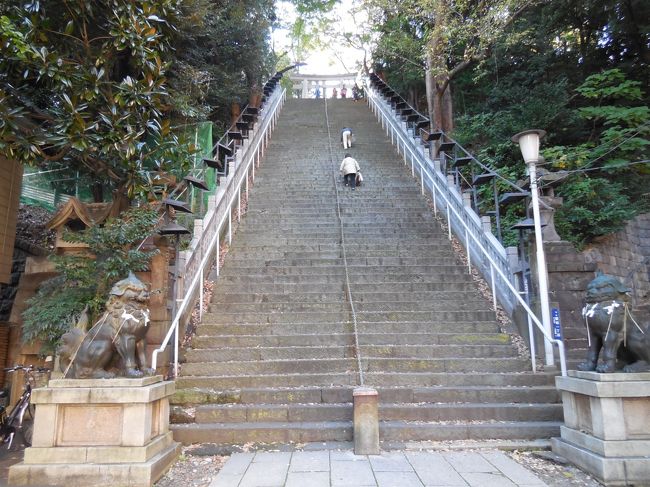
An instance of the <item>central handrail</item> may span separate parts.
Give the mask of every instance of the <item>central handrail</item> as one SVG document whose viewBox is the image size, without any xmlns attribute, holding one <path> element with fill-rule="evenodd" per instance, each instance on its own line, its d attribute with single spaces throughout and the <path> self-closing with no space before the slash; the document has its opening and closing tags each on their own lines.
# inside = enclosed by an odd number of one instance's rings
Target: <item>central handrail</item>
<svg viewBox="0 0 650 487">
<path fill-rule="evenodd" d="M 209 269 L 211 261 L 215 260 L 218 274 L 219 254 L 219 241 L 224 223 L 228 220 L 228 239 L 232 239 L 231 220 L 231 215 L 234 202 L 241 199 L 241 189 L 245 182 L 248 191 L 248 176 L 251 169 L 254 175 L 255 163 L 259 164 L 260 157 L 270 138 L 270 133 L 274 128 L 281 108 L 286 97 L 286 89 L 275 89 L 268 100 L 263 113 L 262 122 L 255 131 L 250 144 L 246 146 L 241 154 L 241 161 L 234 169 L 222 189 L 224 196 L 230 194 L 230 198 L 224 197 L 217 201 L 213 211 L 206 214 L 205 229 L 210 227 L 210 231 L 203 231 L 202 239 L 210 238 L 207 245 L 200 241 L 196 247 L 200 252 L 201 259 L 193 276 L 189 286 L 185 288 L 183 298 L 172 319 L 171 325 L 160 346 L 153 351 L 151 368 L 155 370 L 157 366 L 158 354 L 164 351 L 174 336 L 174 377 L 178 376 L 178 352 L 179 342 L 178 331 L 181 318 L 194 301 L 195 294 L 198 290 L 201 296 L 199 300 L 201 310 L 203 305 L 203 278 L 205 269 Z M 238 153 L 235 162 L 240 158 Z"/>
<path fill-rule="evenodd" d="M 528 316 L 532 370 L 536 372 L 536 362 L 534 341 L 530 323 L 535 325 L 547 341 L 557 344 L 562 376 L 566 375 L 566 361 L 563 341 L 551 336 L 511 282 L 508 265 L 500 243 L 491 235 L 485 235 L 480 228 L 480 224 L 472 225 L 478 217 L 471 214 L 463 204 L 458 192 L 448 186 L 445 176 L 433 166 L 433 161 L 424 155 L 424 148 L 416 143 L 408 133 L 402 122 L 397 120 L 386 102 L 368 82 L 367 96 L 368 104 L 396 145 L 398 153 L 402 153 L 405 164 L 410 159 L 412 175 L 415 175 L 415 166 L 418 166 L 423 195 L 425 186 L 431 190 L 435 214 L 437 215 L 439 206 L 445 210 L 450 240 L 452 229 L 466 249 L 468 265 L 471 269 L 472 255 L 482 260 L 477 267 L 491 284 L 494 308 L 496 309 L 497 296 L 509 303 L 512 299 L 524 309 Z M 500 279 L 497 287 L 495 272 Z M 485 247 L 489 243 L 491 252 Z"/>
</svg>

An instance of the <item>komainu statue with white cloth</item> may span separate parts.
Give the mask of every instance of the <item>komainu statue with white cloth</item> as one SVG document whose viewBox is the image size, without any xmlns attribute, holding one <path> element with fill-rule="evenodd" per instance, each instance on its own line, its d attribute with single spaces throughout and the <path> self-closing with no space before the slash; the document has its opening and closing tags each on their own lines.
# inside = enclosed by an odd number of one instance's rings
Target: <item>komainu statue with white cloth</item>
<svg viewBox="0 0 650 487">
<path fill-rule="evenodd" d="M 589 347 L 586 360 L 578 365 L 578 369 L 584 371 L 596 371 L 602 373 L 615 372 L 617 365 L 617 358 L 625 364 L 622 371 L 629 372 L 650 371 L 650 326 L 640 324 L 635 320 L 630 311 L 628 302 L 630 289 L 626 287 L 616 278 L 599 272 L 596 278 L 587 285 L 586 302 L 582 312 L 587 328 Z M 602 348 L 601 364 L 597 363 Z"/>
<path fill-rule="evenodd" d="M 116 283 L 111 290 L 104 314 L 87 333 L 76 327 L 63 335 L 61 345 L 58 350 L 61 368 L 65 378 L 111 378 L 117 376 L 136 378 L 153 374 L 152 370 L 146 368 L 145 345 L 145 336 L 148 330 L 149 312 L 147 305 L 150 294 L 146 285 L 131 273 L 129 277 Z"/>
</svg>

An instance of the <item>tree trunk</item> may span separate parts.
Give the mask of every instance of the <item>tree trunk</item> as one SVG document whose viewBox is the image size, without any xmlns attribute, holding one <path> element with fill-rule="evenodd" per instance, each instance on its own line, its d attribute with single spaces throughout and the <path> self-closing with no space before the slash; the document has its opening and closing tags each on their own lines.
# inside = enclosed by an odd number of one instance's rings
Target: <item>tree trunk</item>
<svg viewBox="0 0 650 487">
<path fill-rule="evenodd" d="M 434 131 L 437 127 L 435 122 L 436 118 L 434 109 L 435 105 L 434 99 L 436 95 L 436 89 L 433 76 L 432 67 L 432 61 L 431 50 L 428 48 L 427 54 L 427 58 L 425 74 L 426 97 L 427 103 L 427 107 L 429 118 L 430 131 Z"/>
<path fill-rule="evenodd" d="M 443 91 L 442 96 L 440 101 L 441 107 L 440 106 L 441 116 L 441 127 L 444 132 L 448 134 L 452 132 L 454 128 L 453 103 L 451 92 L 451 85 L 448 83 L 445 90 Z"/>
</svg>

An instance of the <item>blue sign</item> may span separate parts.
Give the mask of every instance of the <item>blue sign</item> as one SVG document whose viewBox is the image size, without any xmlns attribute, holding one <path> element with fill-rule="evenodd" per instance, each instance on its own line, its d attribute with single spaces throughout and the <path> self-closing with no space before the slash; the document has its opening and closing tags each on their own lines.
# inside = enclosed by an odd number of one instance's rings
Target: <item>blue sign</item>
<svg viewBox="0 0 650 487">
<path fill-rule="evenodd" d="M 562 335 L 560 319 L 560 314 L 559 309 L 555 308 L 551 308 L 551 318 L 553 335 L 554 339 L 562 340 Z"/>
</svg>

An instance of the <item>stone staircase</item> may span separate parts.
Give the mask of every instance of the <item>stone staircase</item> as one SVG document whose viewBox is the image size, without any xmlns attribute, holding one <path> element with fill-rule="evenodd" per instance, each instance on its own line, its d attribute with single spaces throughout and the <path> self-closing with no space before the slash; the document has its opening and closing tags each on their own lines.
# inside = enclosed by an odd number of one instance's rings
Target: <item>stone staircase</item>
<svg viewBox="0 0 650 487">
<path fill-rule="evenodd" d="M 327 100 L 332 146 L 330 150 L 324 100 L 288 100 L 250 195 L 248 210 L 240 225 L 217 282 L 212 303 L 184 357 L 172 411 L 174 438 L 184 443 L 214 443 L 344 441 L 352 440 L 352 390 L 359 380 L 351 307 L 348 301 L 337 204 L 338 188 L 351 294 L 356 314 L 365 384 L 378 388 L 380 402 L 381 440 L 536 439 L 558 435 L 562 412 L 551 374 L 531 374 L 529 359 L 519 357 L 507 334 L 501 333 L 489 300 L 480 295 L 465 266 L 459 263 L 447 238 L 409 174 L 365 104 L 348 100 Z M 337 170 L 344 153 L 339 143 L 339 128 L 352 125 L 357 141 L 349 152 L 359 161 L 366 182 L 354 191 L 342 185 Z"/>
</svg>

